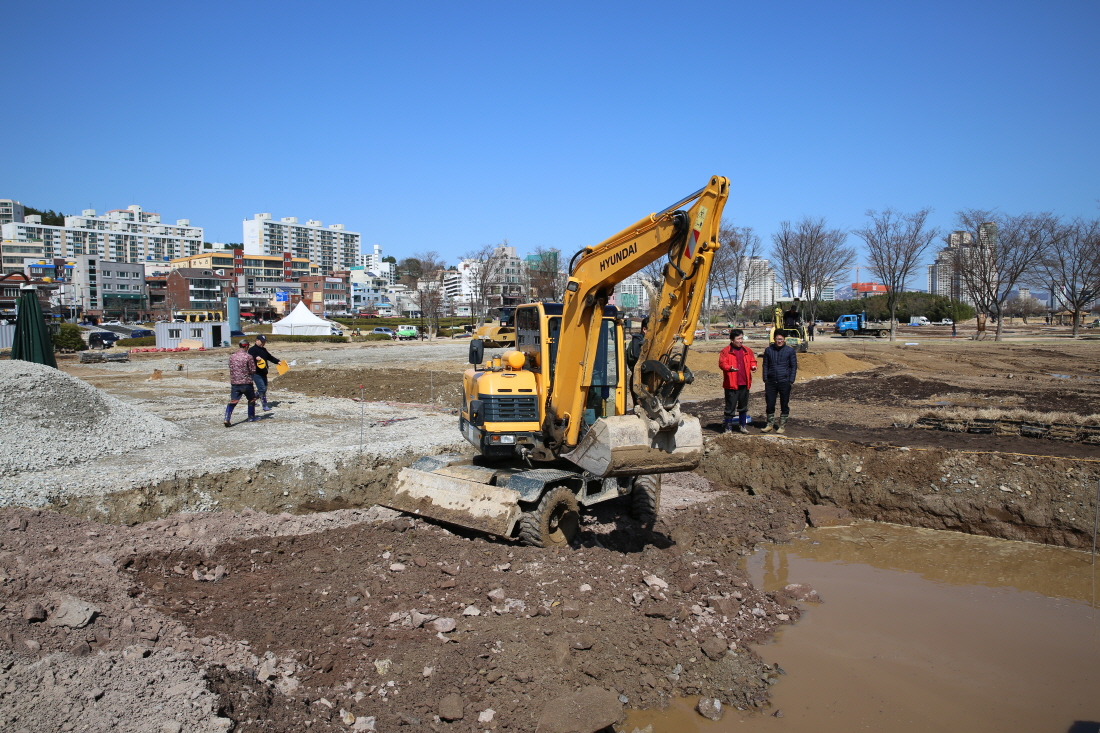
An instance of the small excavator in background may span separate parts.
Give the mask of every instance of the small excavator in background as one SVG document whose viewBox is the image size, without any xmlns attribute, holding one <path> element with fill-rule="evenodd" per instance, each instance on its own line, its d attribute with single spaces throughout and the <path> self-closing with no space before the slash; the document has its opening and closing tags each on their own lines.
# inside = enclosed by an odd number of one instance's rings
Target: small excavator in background
<svg viewBox="0 0 1100 733">
<path fill-rule="evenodd" d="M 704 188 L 572 257 L 563 302 L 518 305 L 514 314 L 515 348 L 487 359 L 481 338 L 470 341 L 470 368 L 464 372 L 459 429 L 478 455 L 425 456 L 400 472 L 386 506 L 540 547 L 567 546 L 579 529 L 579 507 L 628 496 L 634 517 L 651 527 L 659 509 L 661 474 L 695 469 L 702 459 L 703 439 L 699 419 L 680 413 L 679 394 L 694 379 L 685 362 L 705 295 L 728 191 L 728 179 L 715 175 Z M 634 370 L 626 368 L 623 327 L 616 308 L 607 304 L 619 282 L 664 257 L 663 280 L 650 293 L 650 325 Z"/>
<path fill-rule="evenodd" d="M 769 330 L 769 344 L 773 344 L 777 333 L 785 336 L 787 344 L 796 349 L 800 353 L 808 352 L 809 342 L 806 323 L 799 309 L 800 299 L 794 298 L 789 309 L 785 311 L 780 305 L 775 305 L 773 326 Z"/>
<path fill-rule="evenodd" d="M 501 307 L 492 311 L 490 320 L 483 323 L 474 331 L 472 339 L 481 340 L 486 348 L 506 348 L 515 346 L 515 330 L 514 325 L 515 307 Z"/>
</svg>

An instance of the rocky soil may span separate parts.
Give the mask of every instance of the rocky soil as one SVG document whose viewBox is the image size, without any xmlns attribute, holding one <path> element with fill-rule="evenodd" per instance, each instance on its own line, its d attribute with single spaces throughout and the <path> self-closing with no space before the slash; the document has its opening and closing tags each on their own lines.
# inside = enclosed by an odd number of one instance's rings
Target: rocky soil
<svg viewBox="0 0 1100 733">
<path fill-rule="evenodd" d="M 776 626 L 797 621 L 807 589 L 768 594 L 753 588 L 736 560 L 756 542 L 786 539 L 805 526 L 803 506 L 784 497 L 721 492 L 699 477 L 669 484 L 670 508 L 652 533 L 624 518 L 623 508 L 606 504 L 587 516 L 578 547 L 555 554 L 458 533 L 382 510 L 343 510 L 299 516 L 251 512 L 178 515 L 129 527 L 97 524 L 44 511 L 5 510 L 1 550 L 0 643 L 5 657 L 4 724 L 15 729 L 98 729 L 146 730 L 142 709 L 195 730 L 392 730 L 405 723 L 413 730 L 519 730 L 552 729 L 553 713 L 568 702 L 583 721 L 618 720 L 625 706 L 661 706 L 674 694 L 700 694 L 746 710 L 766 705 L 766 687 L 780 673 L 762 664 L 749 645 L 769 637 Z M 66 603 L 84 609 L 74 616 Z"/>
</svg>

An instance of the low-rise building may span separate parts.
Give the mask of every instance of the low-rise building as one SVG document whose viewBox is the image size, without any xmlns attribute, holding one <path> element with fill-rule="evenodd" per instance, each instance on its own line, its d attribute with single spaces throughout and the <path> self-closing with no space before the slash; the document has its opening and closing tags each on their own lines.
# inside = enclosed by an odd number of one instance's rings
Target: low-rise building
<svg viewBox="0 0 1100 733">
<path fill-rule="evenodd" d="M 351 303 L 350 270 L 335 271 L 330 275 L 309 276 L 298 279 L 301 286 L 301 299 L 306 302 L 311 312 L 318 316 L 339 315 L 348 314 Z"/>
<path fill-rule="evenodd" d="M 232 277 L 213 270 L 196 268 L 179 268 L 174 270 L 167 276 L 166 299 L 169 307 L 173 313 L 184 310 L 208 311 L 226 313 L 227 300 L 232 287 Z"/>
</svg>

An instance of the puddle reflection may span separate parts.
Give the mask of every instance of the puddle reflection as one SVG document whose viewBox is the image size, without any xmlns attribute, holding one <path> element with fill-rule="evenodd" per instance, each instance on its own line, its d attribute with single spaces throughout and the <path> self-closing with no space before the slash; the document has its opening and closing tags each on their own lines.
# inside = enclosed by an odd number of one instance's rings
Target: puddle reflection
<svg viewBox="0 0 1100 733">
<path fill-rule="evenodd" d="M 754 583 L 771 591 L 793 582 L 807 583 L 819 591 L 825 603 L 810 608 L 797 625 L 785 628 L 777 642 L 757 650 L 768 663 L 778 662 L 788 673 L 773 689 L 773 707 L 762 716 L 729 711 L 721 722 L 709 723 L 691 710 L 691 700 L 680 700 L 663 712 L 632 713 L 625 731 L 653 723 L 655 733 L 690 731 L 812 731 L 823 733 L 859 730 L 1059 733 L 1095 730 L 1100 717 L 1100 626 L 1095 595 L 1095 570 L 1087 553 L 1031 544 L 866 522 L 851 527 L 812 531 L 788 546 L 769 546 L 748 560 Z"/>
</svg>

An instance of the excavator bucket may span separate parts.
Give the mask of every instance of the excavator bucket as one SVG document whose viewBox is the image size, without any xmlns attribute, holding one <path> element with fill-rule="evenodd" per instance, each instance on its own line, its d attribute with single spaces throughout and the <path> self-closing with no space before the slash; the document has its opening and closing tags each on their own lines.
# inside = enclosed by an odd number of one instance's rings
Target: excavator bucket
<svg viewBox="0 0 1100 733">
<path fill-rule="evenodd" d="M 629 476 L 694 470 L 701 461 L 703 454 L 703 442 L 701 424 L 698 418 L 685 416 L 677 430 L 670 432 L 651 432 L 645 421 L 635 414 L 598 418 L 573 451 L 562 456 L 596 476 L 607 477 Z"/>
</svg>

